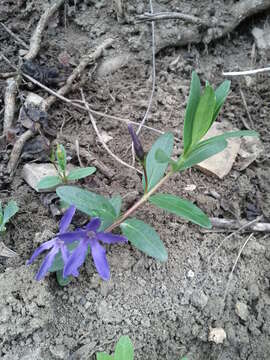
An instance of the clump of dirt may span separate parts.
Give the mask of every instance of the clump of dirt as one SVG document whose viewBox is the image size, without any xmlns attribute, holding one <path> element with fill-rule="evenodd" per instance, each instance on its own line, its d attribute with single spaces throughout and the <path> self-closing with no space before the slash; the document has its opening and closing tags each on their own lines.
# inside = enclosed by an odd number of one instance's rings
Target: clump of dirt
<svg viewBox="0 0 270 360">
<path fill-rule="evenodd" d="M 259 359 L 266 360 L 270 359 L 270 307 L 269 284 L 270 252 L 269 242 L 265 234 L 254 234 L 250 239 L 237 264 L 224 302 L 224 297 L 229 275 L 239 250 L 247 238 L 247 234 L 237 234 L 229 240 L 212 256 L 226 233 L 204 232 L 180 219 L 147 205 L 136 214 L 137 218 L 145 219 L 158 231 L 168 250 L 169 258 L 165 264 L 153 260 L 129 245 L 108 246 L 108 258 L 111 269 L 111 280 L 105 283 L 100 280 L 90 259 L 81 270 L 81 275 L 67 287 L 59 288 L 52 274 L 40 283 L 33 280 L 38 264 L 30 268 L 24 265 L 41 241 L 35 234 L 47 231 L 56 232 L 58 218 L 54 219 L 40 197 L 22 181 L 20 165 L 12 182 L 4 182 L 0 198 L 4 202 L 11 198 L 18 202 L 21 210 L 9 226 L 5 244 L 19 254 L 13 259 L 0 258 L 0 357 L 4 360 L 64 359 L 75 360 L 94 359 L 96 351 L 111 351 L 120 335 L 128 334 L 135 345 L 135 359 L 164 359 L 177 360 L 184 355 L 191 360 Z M 69 0 L 51 22 L 45 34 L 38 60 L 40 64 L 57 65 L 59 53 L 68 53 L 71 69 L 84 54 L 110 36 L 114 38 L 113 46 L 105 52 L 103 60 L 83 76 L 81 85 L 92 108 L 141 122 L 148 104 L 152 80 L 151 49 L 151 27 L 149 23 L 136 23 L 136 17 L 149 9 L 140 1 L 128 1 L 123 13 L 117 12 L 113 2 L 109 5 L 104 1 L 77 1 Z M 223 181 L 206 175 L 195 169 L 177 175 L 164 186 L 164 192 L 171 192 L 193 201 L 210 216 L 238 219 L 246 217 L 250 207 L 259 215 L 269 218 L 269 172 L 267 166 L 269 154 L 269 75 L 256 78 L 254 87 L 248 87 L 244 79 L 232 79 L 232 89 L 219 120 L 225 119 L 238 129 L 244 129 L 243 120 L 247 117 L 239 89 L 239 80 L 247 102 L 248 109 L 266 150 L 259 160 L 241 172 L 234 168 Z M 222 80 L 222 70 L 232 70 L 250 67 L 253 42 L 251 31 L 253 25 L 262 25 L 267 20 L 264 14 L 242 24 L 229 36 L 207 45 L 201 44 L 178 48 L 172 47 L 168 39 L 176 32 L 178 20 L 156 23 L 157 37 L 166 38 L 168 47 L 158 46 L 156 57 L 156 90 L 147 124 L 163 131 L 171 131 L 182 141 L 183 120 L 192 69 L 196 69 L 202 80 L 218 85 Z M 124 209 L 129 206 L 142 194 L 141 177 L 112 160 L 97 140 L 86 113 L 58 101 L 50 111 L 49 125 L 59 131 L 57 139 L 70 149 L 78 139 L 81 149 L 89 151 L 111 169 L 115 170 L 115 175 L 110 178 L 99 172 L 82 184 L 87 188 L 104 195 L 120 194 L 124 196 Z M 43 2 L 24 1 L 11 1 L 0 5 L 0 20 L 27 42 L 43 10 Z M 160 1 L 154 4 L 155 11 L 179 11 L 196 16 L 207 16 L 214 9 L 217 16 L 229 17 L 225 1 L 181 2 L 181 10 L 177 1 Z M 111 150 L 130 163 L 131 156 L 127 149 L 131 142 L 125 123 L 100 117 L 97 122 L 100 129 L 107 132 L 113 139 L 108 144 Z M 21 47 L 0 27 L 1 50 L 14 64 L 18 64 L 18 51 Z M 223 328 L 227 335 L 222 345 L 208 341 L 211 328 Z M 158 134 L 143 129 L 140 140 L 148 150 Z M 4 171 L 11 146 L 0 150 L 0 172 Z M 257 53 L 254 66 L 264 66 L 265 57 Z M 181 154 L 181 143 L 176 142 L 173 155 Z M 5 82 L 1 80 L 1 104 L 2 108 Z M 1 71 L 11 71 L 6 63 L 1 62 Z M 80 99 L 80 91 L 74 91 L 69 97 Z M 32 88 L 34 92 L 47 96 L 43 90 Z M 22 89 L 29 90 L 29 84 L 22 84 Z M 77 164 L 77 158 L 73 155 L 72 162 Z M 186 185 L 194 185 L 192 192 Z M 110 63 L 117 57 L 118 62 Z"/>
</svg>

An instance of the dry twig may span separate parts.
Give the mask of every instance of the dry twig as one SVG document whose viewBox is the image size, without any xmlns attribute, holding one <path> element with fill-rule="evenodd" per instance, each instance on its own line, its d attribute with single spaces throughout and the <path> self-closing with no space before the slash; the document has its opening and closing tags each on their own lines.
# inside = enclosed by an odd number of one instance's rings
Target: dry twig
<svg viewBox="0 0 270 360">
<path fill-rule="evenodd" d="M 216 218 L 210 218 L 210 220 L 213 226 L 217 228 L 228 229 L 232 231 L 236 229 L 244 229 L 248 231 L 269 232 L 270 232 L 270 223 L 255 223 L 251 222 L 249 223 L 245 220 L 239 220 L 241 221 L 235 220 L 231 220 Z"/>
<path fill-rule="evenodd" d="M 27 60 L 33 60 L 37 55 L 39 51 L 41 43 L 42 35 L 44 31 L 47 26 L 50 19 L 53 15 L 61 6 L 65 1 L 66 0 L 56 0 L 42 15 L 40 19 L 30 40 L 30 47 L 28 53 L 23 57 Z"/>
<path fill-rule="evenodd" d="M 245 96 L 243 91 L 242 90 L 240 82 L 239 83 L 239 87 L 240 93 L 243 103 L 246 113 L 249 119 L 250 125 L 251 123 L 251 127 L 246 122 L 246 121 L 242 119 L 242 120 L 244 124 L 247 129 L 251 130 L 251 128 L 252 127 L 254 130 L 254 124 L 252 118 L 248 109 L 248 108 Z"/>
<path fill-rule="evenodd" d="M 15 41 L 22 45 L 24 48 L 29 49 L 29 46 L 21 39 L 9 29 L 6 25 L 1 22 L 0 23 L 4 29 L 5 29 L 7 33 L 15 39 Z"/>
<path fill-rule="evenodd" d="M 270 72 L 270 67 L 265 68 L 255 69 L 243 71 L 229 72 L 223 72 L 223 76 L 240 76 L 253 75 L 264 72 Z"/>
<path fill-rule="evenodd" d="M 14 77 L 7 79 L 6 83 L 7 83 L 4 100 L 5 106 L 4 118 L 3 127 L 3 134 L 5 134 L 8 129 L 12 127 L 13 122 L 15 113 L 15 102 L 17 91 L 17 83 L 16 79 Z"/>
<path fill-rule="evenodd" d="M 235 269 L 241 255 L 243 251 L 243 250 L 253 235 L 253 233 L 251 233 L 245 241 L 238 254 L 234 264 L 230 273 L 226 287 L 223 298 L 223 304 L 225 304 L 225 302 L 228 291 L 233 275 Z"/>
<path fill-rule="evenodd" d="M 204 26 L 209 27 L 210 25 L 209 21 L 202 20 L 202 19 L 195 16 L 177 12 L 165 12 L 155 13 L 151 12 L 149 13 L 145 13 L 136 17 L 139 22 L 149 21 L 166 20 L 170 20 L 174 19 L 183 20 L 187 22 L 192 23 L 199 25 L 203 25 Z"/>
<path fill-rule="evenodd" d="M 118 162 L 126 167 L 127 167 L 138 172 L 138 173 L 142 174 L 142 172 L 125 162 L 114 154 L 109 148 L 105 142 L 104 141 L 100 133 L 96 124 L 96 122 L 85 99 L 84 94 L 82 89 L 81 88 L 81 93 L 85 106 L 88 110 L 88 112 L 89 118 L 94 129 L 100 141 L 104 148 L 109 154 L 112 157 Z"/>
</svg>

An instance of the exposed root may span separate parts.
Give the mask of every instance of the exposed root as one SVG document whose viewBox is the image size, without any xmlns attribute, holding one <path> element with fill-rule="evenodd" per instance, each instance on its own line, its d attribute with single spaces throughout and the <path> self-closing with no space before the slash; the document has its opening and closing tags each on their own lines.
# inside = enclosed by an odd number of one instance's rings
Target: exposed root
<svg viewBox="0 0 270 360">
<path fill-rule="evenodd" d="M 66 0 L 56 0 L 42 15 L 33 34 L 32 35 L 30 42 L 30 47 L 28 53 L 23 57 L 27 60 L 31 60 L 34 59 L 37 55 L 39 51 L 41 43 L 42 35 L 47 26 L 50 19 L 53 15 L 60 7 L 65 1 Z"/>
<path fill-rule="evenodd" d="M 191 29 L 186 29 L 186 27 L 181 27 L 175 26 L 169 31 L 163 32 L 157 31 L 156 51 L 158 52 L 162 49 L 169 46 L 175 46 L 175 47 L 188 45 L 192 43 L 200 43 L 202 42 L 207 44 L 214 40 L 221 38 L 233 31 L 241 22 L 249 17 L 254 15 L 267 9 L 270 7 L 270 0 L 242 0 L 231 7 L 228 11 L 230 15 L 230 20 L 224 24 L 224 19 L 215 19 L 214 23 L 210 18 L 208 27 L 200 25 L 189 28 Z"/>
</svg>

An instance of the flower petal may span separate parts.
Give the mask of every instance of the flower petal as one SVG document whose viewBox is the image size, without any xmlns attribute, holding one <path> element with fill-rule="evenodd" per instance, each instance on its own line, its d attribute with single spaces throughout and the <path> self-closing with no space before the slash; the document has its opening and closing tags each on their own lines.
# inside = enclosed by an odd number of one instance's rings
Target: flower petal
<svg viewBox="0 0 270 360">
<path fill-rule="evenodd" d="M 92 218 L 90 222 L 86 225 L 86 231 L 92 231 L 96 232 L 100 226 L 101 225 L 101 221 L 100 218 L 96 217 L 94 218 Z"/>
<path fill-rule="evenodd" d="M 72 205 L 66 211 L 61 219 L 60 223 L 59 224 L 59 229 L 60 233 L 65 233 L 68 228 L 71 222 L 76 210 L 76 207 Z"/>
<path fill-rule="evenodd" d="M 68 259 L 67 263 L 65 265 L 63 272 L 63 277 L 66 277 L 70 275 L 77 276 L 79 275 L 78 269 L 84 262 L 87 252 L 88 247 L 88 243 L 85 239 L 81 241 L 77 247 L 72 253 Z"/>
<path fill-rule="evenodd" d="M 38 255 L 44 251 L 49 249 L 55 245 L 57 240 L 57 238 L 54 238 L 44 243 L 35 250 L 31 258 L 27 261 L 27 265 L 30 265 L 35 259 Z"/>
<path fill-rule="evenodd" d="M 59 248 L 60 247 L 56 246 L 51 249 L 51 250 L 46 256 L 36 276 L 36 280 L 38 280 L 38 281 L 44 278 L 46 274 L 52 265 L 55 257 L 59 250 Z"/>
<path fill-rule="evenodd" d="M 69 244 L 75 241 L 83 240 L 85 238 L 86 232 L 85 230 L 76 230 L 78 231 L 74 231 L 65 233 L 58 234 L 57 237 L 62 240 L 67 244 Z"/>
<path fill-rule="evenodd" d="M 92 253 L 93 261 L 94 259 L 95 266 L 100 276 L 103 280 L 109 280 L 110 276 L 110 271 L 108 263 L 106 257 L 106 252 L 104 248 L 99 244 L 97 240 L 92 240 L 90 244 Z"/>
<path fill-rule="evenodd" d="M 120 235 L 116 235 L 111 233 L 98 232 L 96 236 L 98 240 L 102 241 L 103 243 L 112 244 L 122 242 L 127 242 L 128 241 L 126 237 Z"/>
</svg>

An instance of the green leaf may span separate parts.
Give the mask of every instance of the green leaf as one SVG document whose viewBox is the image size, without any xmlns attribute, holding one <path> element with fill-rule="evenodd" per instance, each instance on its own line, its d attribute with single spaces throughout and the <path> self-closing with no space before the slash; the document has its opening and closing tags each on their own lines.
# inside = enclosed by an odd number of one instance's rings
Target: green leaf
<svg viewBox="0 0 270 360">
<path fill-rule="evenodd" d="M 19 210 L 19 209 L 16 202 L 12 200 L 5 206 L 4 211 L 2 223 L 4 226 Z"/>
<path fill-rule="evenodd" d="M 151 190 L 159 181 L 163 176 L 168 166 L 168 161 L 164 163 L 161 163 L 156 160 L 155 155 L 158 149 L 161 149 L 170 159 L 172 152 L 174 139 L 173 134 L 168 132 L 160 136 L 152 146 L 146 158 L 146 171 L 148 182 L 148 187 L 147 191 Z M 145 183 L 144 179 L 143 181 L 144 185 Z"/>
<path fill-rule="evenodd" d="M 228 95 L 230 89 L 230 85 L 231 83 L 229 80 L 225 80 L 215 91 L 216 101 L 215 108 L 212 120 L 212 124 L 215 121 L 219 113 L 221 108 L 223 105 Z"/>
<path fill-rule="evenodd" d="M 227 147 L 227 143 L 225 139 L 219 139 L 221 140 L 214 141 L 204 144 L 199 143 L 191 152 L 185 160 L 183 163 L 181 157 L 178 163 L 177 170 L 181 170 L 181 171 L 197 164 L 224 150 Z"/>
<path fill-rule="evenodd" d="M 54 187 L 62 183 L 62 181 L 60 177 L 58 176 L 47 176 L 43 178 L 39 181 L 38 185 L 38 190 L 45 189 L 53 188 Z"/>
<path fill-rule="evenodd" d="M 115 360 L 133 360 L 134 358 L 134 351 L 132 343 L 129 337 L 127 336 L 121 336 L 117 344 L 116 345 L 115 352 L 114 356 Z"/>
<path fill-rule="evenodd" d="M 62 287 L 67 285 L 71 282 L 72 278 L 72 276 L 69 276 L 65 278 L 63 278 L 62 274 L 62 270 L 58 270 L 57 272 L 56 270 L 56 277 L 58 284 Z"/>
<path fill-rule="evenodd" d="M 122 203 L 122 199 L 120 195 L 114 195 L 116 196 L 112 196 L 109 200 L 115 211 L 116 217 L 118 217 L 120 215 Z"/>
<path fill-rule="evenodd" d="M 211 228 L 211 223 L 209 219 L 205 213 L 192 203 L 189 201 L 173 195 L 169 194 L 156 194 L 149 198 L 149 202 L 167 211 L 175 214 L 181 217 L 205 228 Z"/>
<path fill-rule="evenodd" d="M 81 168 L 73 170 L 70 171 L 67 177 L 67 178 L 69 181 L 78 180 L 86 177 L 92 174 L 96 171 L 96 168 L 94 167 L 84 167 L 86 168 Z"/>
<path fill-rule="evenodd" d="M 167 252 L 163 244 L 155 230 L 150 226 L 142 221 L 132 218 L 127 220 L 120 225 L 123 233 L 132 244 L 133 245 L 148 255 L 157 259 L 161 261 L 166 261 L 168 257 Z"/>
<path fill-rule="evenodd" d="M 240 137 L 249 136 L 259 137 L 259 135 L 256 131 L 250 130 L 237 130 L 239 131 L 235 131 L 227 132 L 223 134 L 212 137 L 202 141 L 197 145 L 201 146 L 210 143 L 231 138 L 236 138 Z"/>
<path fill-rule="evenodd" d="M 55 257 L 52 265 L 48 271 L 51 272 L 56 272 L 62 270 L 64 266 L 64 263 L 62 258 L 61 251 L 59 251 Z M 77 241 L 76 241 L 72 243 L 67 245 L 67 247 L 70 253 L 72 253 L 75 249 L 77 246 L 79 242 Z"/>
<path fill-rule="evenodd" d="M 199 104 L 200 98 L 201 89 L 200 80 L 198 76 L 194 70 L 192 73 L 192 77 L 190 90 L 188 102 L 186 109 L 185 117 L 184 122 L 184 152 L 185 154 L 188 150 L 191 144 L 192 140 L 192 133 L 193 123 L 198 104 Z"/>
<path fill-rule="evenodd" d="M 57 144 L 57 146 L 56 155 L 58 164 L 63 173 L 65 172 L 66 168 L 66 162 L 67 164 L 66 156 L 66 152 L 64 146 L 60 144 L 61 145 Z"/>
<path fill-rule="evenodd" d="M 169 163 L 170 159 L 165 152 L 161 149 L 157 149 L 156 153 L 155 154 L 155 160 L 160 163 L 162 164 L 167 163 Z"/>
<path fill-rule="evenodd" d="M 191 146 L 196 145 L 201 138 L 206 134 L 210 127 L 212 123 L 213 116 L 216 103 L 215 95 L 214 91 L 211 86 L 207 86 L 204 91 L 200 99 L 195 115 L 193 122 L 192 133 L 192 142 Z"/>
<path fill-rule="evenodd" d="M 63 200 L 69 204 L 76 206 L 76 208 L 90 216 L 98 216 L 102 221 L 100 231 L 102 231 L 113 223 L 117 216 L 115 211 L 109 200 L 104 197 L 100 195 L 78 187 L 72 186 L 61 186 L 56 189 L 57 195 Z"/>
<path fill-rule="evenodd" d="M 97 353 L 97 360 L 115 360 L 115 358 L 111 355 L 109 355 L 104 352 L 101 352 Z"/>
</svg>

